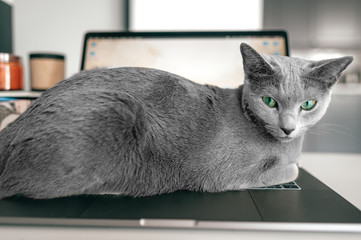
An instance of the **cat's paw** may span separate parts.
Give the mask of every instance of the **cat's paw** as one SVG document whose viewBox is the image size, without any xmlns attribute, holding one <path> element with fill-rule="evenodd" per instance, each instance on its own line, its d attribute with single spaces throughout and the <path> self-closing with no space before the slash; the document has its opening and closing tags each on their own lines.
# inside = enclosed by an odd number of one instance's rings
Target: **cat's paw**
<svg viewBox="0 0 361 240">
<path fill-rule="evenodd" d="M 280 165 L 274 168 L 268 170 L 262 173 L 260 176 L 256 187 L 261 187 L 275 185 L 289 182 L 294 181 L 298 177 L 299 171 L 298 167 L 296 163 L 289 163 L 291 164 L 284 165 Z"/>
</svg>

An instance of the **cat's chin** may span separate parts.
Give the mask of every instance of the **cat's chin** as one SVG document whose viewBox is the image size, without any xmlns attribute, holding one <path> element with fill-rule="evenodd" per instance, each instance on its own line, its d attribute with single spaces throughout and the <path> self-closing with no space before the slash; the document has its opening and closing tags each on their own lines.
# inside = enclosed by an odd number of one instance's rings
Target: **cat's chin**
<svg viewBox="0 0 361 240">
<path fill-rule="evenodd" d="M 295 139 L 297 138 L 286 136 L 284 137 L 276 137 L 278 141 L 279 140 L 281 142 L 290 142 L 294 140 Z"/>
</svg>

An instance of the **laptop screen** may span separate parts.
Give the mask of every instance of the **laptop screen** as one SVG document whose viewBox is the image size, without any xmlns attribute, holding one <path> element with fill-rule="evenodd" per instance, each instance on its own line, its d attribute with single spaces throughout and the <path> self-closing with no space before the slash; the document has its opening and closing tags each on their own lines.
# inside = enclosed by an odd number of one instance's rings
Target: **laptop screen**
<svg viewBox="0 0 361 240">
<path fill-rule="evenodd" d="M 227 88 L 232 88 L 237 87 L 243 83 L 243 77 L 242 58 L 240 52 L 240 44 L 243 42 L 247 43 L 260 52 L 266 54 L 288 55 L 288 46 L 286 33 L 281 31 L 271 31 L 267 32 L 162 32 L 130 32 L 108 33 L 86 33 L 83 53 L 82 66 L 82 70 L 92 69 L 96 68 L 129 66 L 154 68 L 174 73 L 201 84 L 209 84 Z"/>
</svg>

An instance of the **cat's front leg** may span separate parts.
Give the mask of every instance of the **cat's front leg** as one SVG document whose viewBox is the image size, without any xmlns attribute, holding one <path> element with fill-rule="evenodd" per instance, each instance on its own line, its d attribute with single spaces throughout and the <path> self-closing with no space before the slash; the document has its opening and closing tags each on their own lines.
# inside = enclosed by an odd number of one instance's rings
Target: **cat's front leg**
<svg viewBox="0 0 361 240">
<path fill-rule="evenodd" d="M 299 170 L 297 164 L 295 163 L 288 163 L 290 164 L 277 166 L 268 170 L 264 172 L 259 175 L 258 181 L 255 187 L 262 187 L 267 186 L 276 185 L 293 181 L 298 177 Z"/>
<path fill-rule="evenodd" d="M 228 174 L 224 174 L 219 173 L 208 178 L 203 183 L 203 191 L 210 192 L 218 192 L 249 189 L 256 187 L 261 187 L 275 185 L 289 182 L 293 181 L 297 178 L 299 173 L 297 163 L 279 163 L 274 165 L 270 164 L 256 164 L 252 166 L 252 170 L 245 171 L 241 169 L 237 169 L 232 171 L 227 171 Z"/>
</svg>

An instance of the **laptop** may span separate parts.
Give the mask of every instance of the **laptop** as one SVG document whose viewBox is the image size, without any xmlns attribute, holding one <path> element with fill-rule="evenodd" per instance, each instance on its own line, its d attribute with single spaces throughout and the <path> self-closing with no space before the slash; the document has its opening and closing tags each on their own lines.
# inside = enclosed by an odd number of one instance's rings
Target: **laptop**
<svg viewBox="0 0 361 240">
<path fill-rule="evenodd" d="M 267 54 L 289 55 L 287 36 L 286 32 L 279 31 L 275 32 L 271 31 L 267 32 L 152 32 L 86 33 L 85 38 L 81 67 L 81 71 L 96 68 L 127 66 L 146 67 L 159 69 L 174 73 L 201 84 L 210 84 L 225 88 L 235 88 L 243 83 L 243 77 L 242 58 L 240 52 L 240 42 L 246 42 L 260 52 Z"/>
<path fill-rule="evenodd" d="M 179 228 L 190 229 L 272 230 L 289 231 L 354 232 L 361 233 L 361 212 L 335 192 L 306 171 L 300 167 L 300 174 L 295 182 L 271 187 L 218 193 L 207 193 L 183 191 L 149 197 L 133 198 L 124 196 L 104 195 L 85 195 L 45 200 L 36 200 L 15 196 L 0 201 L 0 225 L 11 225 L 93 227 Z M 223 87 L 236 87 L 242 83 L 242 64 L 239 49 L 240 42 L 246 42 L 262 53 L 271 54 L 289 55 L 287 37 L 284 31 L 266 31 L 264 32 L 153 32 L 120 32 L 106 33 L 92 32 L 85 35 L 81 69 L 83 70 L 101 67 L 136 66 L 151 67 L 173 72 L 198 82 L 211 84 Z"/>
</svg>

